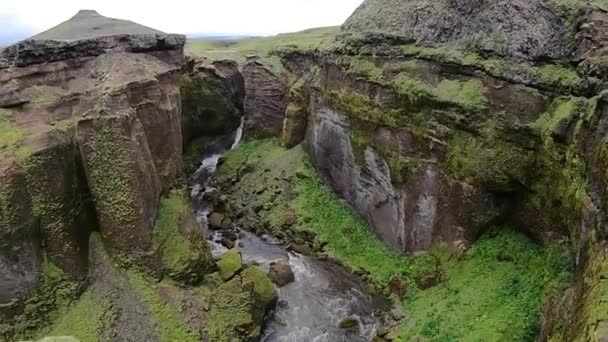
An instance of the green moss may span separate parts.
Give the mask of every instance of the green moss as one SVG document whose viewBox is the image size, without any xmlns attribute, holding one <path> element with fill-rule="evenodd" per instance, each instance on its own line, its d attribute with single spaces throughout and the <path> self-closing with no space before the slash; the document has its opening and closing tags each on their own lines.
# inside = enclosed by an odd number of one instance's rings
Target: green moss
<svg viewBox="0 0 608 342">
<path fill-rule="evenodd" d="M 87 159 L 88 179 L 96 205 L 97 211 L 107 219 L 117 226 L 130 227 L 133 223 L 133 218 L 136 214 L 135 209 L 135 200 L 131 176 L 134 160 L 130 158 L 131 154 L 127 149 L 121 125 L 123 119 L 100 119 L 95 125 L 95 133 L 91 140 L 86 143 L 91 151 L 84 157 Z"/>
<path fill-rule="evenodd" d="M 243 284 L 250 283 L 253 285 L 254 291 L 258 297 L 261 304 L 265 307 L 272 305 L 278 299 L 278 294 L 276 289 L 264 270 L 258 266 L 250 266 L 242 272 L 241 276 Z"/>
<path fill-rule="evenodd" d="M 588 102 L 582 99 L 557 98 L 549 109 L 536 123 L 541 133 L 542 141 L 541 151 L 537 153 L 535 169 L 535 178 L 531 185 L 532 192 L 525 198 L 525 204 L 538 211 L 549 224 L 556 226 L 547 228 L 563 227 L 569 231 L 572 243 L 576 246 L 578 242 L 582 205 L 587 192 L 587 166 L 583 157 L 579 155 L 574 145 L 564 145 L 554 141 L 553 134 L 556 126 L 564 119 L 575 120 L 587 110 Z"/>
<path fill-rule="evenodd" d="M 245 341 L 252 341 L 251 338 L 259 337 L 260 331 L 260 326 L 256 324 L 254 316 L 255 306 L 255 302 L 250 292 L 243 288 L 240 277 L 236 277 L 228 282 L 223 284 L 209 295 L 208 300 L 210 304 L 209 316 L 206 333 L 210 341 L 224 342 Z"/>
<path fill-rule="evenodd" d="M 369 122 L 375 123 L 390 127 L 399 127 L 404 119 L 401 112 L 396 109 L 382 109 L 364 96 L 354 92 L 346 90 L 341 90 L 340 92 L 334 93 L 332 97 L 335 106 L 339 110 L 350 116 Z"/>
<path fill-rule="evenodd" d="M 103 316 L 100 307 L 103 303 L 96 303 L 90 291 L 86 291 L 76 303 L 68 308 L 53 324 L 49 329 L 40 335 L 43 336 L 73 336 L 83 342 L 94 342 L 99 341 L 100 335 L 104 326 L 102 321 Z"/>
<path fill-rule="evenodd" d="M 351 268 L 369 273 L 372 279 L 382 287 L 389 283 L 394 277 L 403 278 L 405 282 L 416 274 L 425 272 L 430 264 L 429 258 L 416 262 L 412 259 L 390 250 L 375 237 L 366 223 L 350 208 L 343 203 L 323 184 L 310 164 L 302 165 L 299 173 L 307 176 L 298 178 L 296 189 L 298 195 L 294 204 L 300 226 L 316 233 L 320 242 L 325 243 L 334 256 L 348 264 Z"/>
<path fill-rule="evenodd" d="M 224 280 L 229 280 L 239 272 L 242 268 L 242 259 L 241 254 L 237 249 L 232 249 L 225 253 L 222 257 L 217 263 L 220 275 Z"/>
<path fill-rule="evenodd" d="M 393 82 L 394 90 L 399 94 L 405 97 L 410 103 L 415 104 L 431 100 L 435 97 L 434 93 L 434 89 L 430 86 L 409 76 L 405 73 L 401 73 L 401 74 L 397 76 Z"/>
<path fill-rule="evenodd" d="M 191 205 L 184 191 L 180 190 L 173 190 L 167 197 L 162 199 L 160 203 L 158 215 L 154 228 L 153 242 L 155 246 L 161 254 L 164 268 L 168 271 L 170 277 L 177 279 L 185 277 L 192 277 L 194 281 L 201 278 L 203 274 L 190 274 L 193 273 L 199 273 L 204 271 L 209 258 L 206 246 L 206 242 L 201 243 L 197 243 L 197 239 L 188 235 L 185 230 L 185 226 L 189 224 L 195 223 Z M 196 226 L 191 229 L 200 229 Z"/>
<path fill-rule="evenodd" d="M 2 108 L 0 108 L 0 152 L 9 151 L 14 151 L 22 144 L 24 140 L 26 135 L 24 130 L 16 126 L 13 121 L 14 110 Z"/>
<path fill-rule="evenodd" d="M 77 296 L 79 289 L 79 284 L 75 282 L 70 281 L 63 271 L 51 262 L 46 261 L 42 263 L 41 275 L 36 287 L 28 297 L 24 299 L 23 306 L 23 312 L 9 321 L 0 323 L 0 336 L 9 340 L 26 340 L 35 335 L 37 331 L 46 327 L 66 310 Z"/>
<path fill-rule="evenodd" d="M 340 58 L 338 62 L 340 64 L 346 69 L 347 73 L 370 80 L 371 81 L 380 82 L 384 80 L 383 69 L 379 67 L 371 60 L 367 58 L 363 57 L 345 57 Z"/>
<path fill-rule="evenodd" d="M 198 332 L 193 330 L 185 324 L 181 315 L 172 308 L 157 292 L 151 282 L 142 275 L 130 270 L 127 274 L 130 283 L 140 298 L 147 306 L 152 316 L 154 325 L 157 333 L 161 341 L 200 341 L 201 337 Z"/>
<path fill-rule="evenodd" d="M 582 78 L 577 74 L 575 69 L 566 65 L 556 64 L 548 64 L 541 66 L 532 65 L 524 62 L 517 62 L 506 59 L 493 57 L 485 58 L 475 53 L 472 53 L 449 45 L 436 47 L 423 47 L 412 44 L 408 44 L 401 47 L 402 54 L 407 57 L 413 57 L 432 60 L 437 62 L 457 64 L 483 70 L 494 77 L 510 79 L 520 83 L 522 79 L 535 85 L 556 89 L 561 92 L 570 92 L 578 90 L 582 83 Z"/>
<path fill-rule="evenodd" d="M 568 259 L 556 249 L 543 249 L 520 234 L 504 228 L 492 232 L 473 246 L 462 259 L 446 267 L 446 281 L 435 287 L 418 293 L 405 307 L 414 319 L 408 320 L 400 331 L 399 341 L 408 341 L 418 338 L 423 338 L 432 341 L 523 341 L 534 340 L 538 333 L 540 324 L 542 301 L 545 291 L 554 287 L 563 287 L 569 280 L 569 275 L 563 271 L 568 267 Z"/>
<path fill-rule="evenodd" d="M 448 143 L 448 158 L 446 162 L 447 169 L 456 177 L 479 183 L 493 191 L 511 191 L 512 187 L 527 183 L 529 167 L 533 161 L 534 155 L 531 151 L 525 150 L 513 144 L 497 139 L 485 141 L 476 137 L 465 135 L 457 135 Z"/>
<path fill-rule="evenodd" d="M 486 109 L 486 100 L 483 91 L 483 86 L 480 80 L 473 80 L 462 82 L 455 80 L 443 80 L 437 87 L 437 96 L 443 101 L 456 103 L 462 106 L 465 110 L 477 112 Z"/>
</svg>

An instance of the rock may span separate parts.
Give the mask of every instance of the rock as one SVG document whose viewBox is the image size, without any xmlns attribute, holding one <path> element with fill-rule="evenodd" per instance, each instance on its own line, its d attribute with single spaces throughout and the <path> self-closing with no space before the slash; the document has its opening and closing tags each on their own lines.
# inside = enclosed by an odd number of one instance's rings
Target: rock
<svg viewBox="0 0 608 342">
<path fill-rule="evenodd" d="M 222 236 L 227 239 L 231 241 L 235 241 L 238 240 L 238 234 L 233 231 L 227 230 L 223 230 L 222 232 Z"/>
<path fill-rule="evenodd" d="M 271 262 L 269 270 L 268 275 L 273 282 L 278 286 L 281 287 L 295 281 L 295 276 L 292 270 L 288 260 L 282 259 L 277 262 Z"/>
<path fill-rule="evenodd" d="M 346 318 L 340 321 L 339 326 L 339 328 L 349 330 L 347 329 L 351 329 L 359 327 L 359 323 L 355 318 L 349 317 L 350 318 Z"/>
<path fill-rule="evenodd" d="M 243 267 L 242 262 L 242 258 L 241 254 L 238 250 L 232 249 L 223 255 L 221 259 L 217 263 L 218 268 L 221 278 L 226 281 L 230 279 L 236 275 Z"/>
<path fill-rule="evenodd" d="M 0 267 L 0 305 L 11 305 L 0 314 L 0 320 L 8 326 L 21 318 L 25 300 L 31 301 L 29 313 L 43 320 L 54 309 L 33 303 L 30 292 L 43 280 L 43 260 L 56 267 L 65 278 L 75 283 L 69 287 L 77 292 L 84 290 L 89 263 L 87 258 L 88 238 L 93 230 L 101 232 L 106 249 L 113 256 L 129 256 L 124 260 L 160 279 L 163 266 L 153 241 L 153 233 L 162 193 L 168 193 L 182 172 L 182 132 L 179 80 L 183 59 L 184 36 L 167 34 L 131 22 L 102 17 L 93 11 L 84 11 L 57 27 L 0 51 L 0 165 Z M 37 323 L 31 320 L 31 329 Z"/>
<path fill-rule="evenodd" d="M 235 246 L 235 241 L 233 240 L 227 239 L 229 238 L 222 237 L 221 242 L 222 245 L 229 249 L 233 249 Z M 240 248 L 240 245 L 239 246 Z"/>
<path fill-rule="evenodd" d="M 186 73 L 181 80 L 181 89 L 185 128 L 184 135 L 184 143 L 189 142 L 193 137 L 208 136 L 213 136 L 232 133 L 239 126 L 241 116 L 243 112 L 244 90 L 244 81 L 236 63 L 232 61 L 220 61 L 212 63 L 204 59 L 195 58 L 188 61 L 186 65 Z"/>
<path fill-rule="evenodd" d="M 278 299 L 278 293 L 265 271 L 260 266 L 249 266 L 242 272 L 241 276 L 244 283 L 251 282 L 254 287 L 254 291 L 259 299 L 260 303 L 264 311 L 274 306 Z"/>
<path fill-rule="evenodd" d="M 309 245 L 305 243 L 300 243 L 302 244 L 293 244 L 292 243 L 291 248 L 294 252 L 299 253 L 305 255 L 309 255 L 313 252 L 312 251 Z"/>
<path fill-rule="evenodd" d="M 342 39 L 347 41 L 352 40 L 352 44 L 388 42 L 415 42 L 421 44 L 455 43 L 466 49 L 488 52 L 502 56 L 532 60 L 568 58 L 572 51 L 573 43 L 573 28 L 568 26 L 567 19 L 561 17 L 561 11 L 555 3 L 548 4 L 540 0 L 529 1 L 525 0 L 502 2 L 498 0 L 482 1 L 454 2 L 446 0 L 432 2 L 427 0 L 413 0 L 396 3 L 386 0 L 366 0 L 342 26 Z M 502 25 L 495 25 L 499 20 Z"/>
<path fill-rule="evenodd" d="M 265 66 L 258 61 L 254 60 L 247 62 L 243 68 L 243 76 L 245 80 L 245 101 L 244 105 L 245 113 L 245 135 L 249 138 L 259 138 L 279 136 L 283 128 L 283 123 L 285 116 L 285 112 L 287 105 L 287 91 L 282 81 Z"/>
<path fill-rule="evenodd" d="M 221 229 L 222 227 L 223 222 L 225 218 L 225 215 L 221 213 L 215 212 L 213 212 L 209 217 L 208 221 L 210 226 L 216 229 Z"/>
</svg>

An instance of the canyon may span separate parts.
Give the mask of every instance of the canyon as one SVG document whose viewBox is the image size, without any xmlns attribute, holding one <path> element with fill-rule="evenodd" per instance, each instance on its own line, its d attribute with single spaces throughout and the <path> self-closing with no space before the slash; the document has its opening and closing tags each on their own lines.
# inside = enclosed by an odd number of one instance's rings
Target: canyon
<svg viewBox="0 0 608 342">
<path fill-rule="evenodd" d="M 0 51 L 0 336 L 7 341 L 73 336 L 73 340 L 198 341 L 476 341 L 480 340 L 601 341 L 608 339 L 606 297 L 606 202 L 608 150 L 608 4 L 602 1 L 535 1 L 366 0 L 340 28 L 311 30 L 290 36 L 224 43 L 229 59 L 224 59 L 222 48 L 196 47 L 199 42 L 86 10 L 56 27 Z"/>
</svg>

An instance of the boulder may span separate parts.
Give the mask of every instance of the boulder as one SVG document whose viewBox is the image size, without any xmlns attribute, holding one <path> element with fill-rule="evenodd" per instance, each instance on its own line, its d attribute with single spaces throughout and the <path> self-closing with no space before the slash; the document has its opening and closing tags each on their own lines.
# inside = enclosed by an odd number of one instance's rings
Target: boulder
<svg viewBox="0 0 608 342">
<path fill-rule="evenodd" d="M 217 263 L 220 275 L 225 281 L 230 279 L 234 277 L 238 272 L 240 272 L 243 266 L 241 253 L 235 249 L 231 249 L 223 255 Z"/>
<path fill-rule="evenodd" d="M 217 229 L 221 229 L 223 223 L 225 219 L 225 215 L 221 213 L 215 212 L 213 212 L 209 217 L 209 221 L 208 221 L 210 226 Z"/>
<path fill-rule="evenodd" d="M 295 276 L 292 270 L 288 260 L 282 259 L 276 262 L 271 262 L 269 270 L 268 275 L 273 282 L 278 286 L 281 287 L 295 281 Z"/>
<path fill-rule="evenodd" d="M 249 266 L 242 272 L 241 276 L 244 284 L 249 283 L 253 284 L 254 291 L 261 305 L 264 309 L 263 311 L 274 306 L 278 299 L 278 293 L 265 271 L 260 266 Z"/>
</svg>

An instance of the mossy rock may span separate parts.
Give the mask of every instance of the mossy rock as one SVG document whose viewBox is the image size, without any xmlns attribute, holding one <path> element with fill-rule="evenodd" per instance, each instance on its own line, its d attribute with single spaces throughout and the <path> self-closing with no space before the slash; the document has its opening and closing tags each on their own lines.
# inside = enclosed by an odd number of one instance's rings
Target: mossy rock
<svg viewBox="0 0 608 342">
<path fill-rule="evenodd" d="M 242 257 L 240 251 L 233 249 L 225 253 L 222 257 L 217 263 L 220 275 L 224 280 L 229 280 L 235 276 L 243 267 L 242 262 Z"/>
<path fill-rule="evenodd" d="M 351 317 L 350 317 L 340 321 L 339 326 L 339 328 L 344 329 L 352 329 L 358 327 L 359 324 L 357 320 Z"/>
<path fill-rule="evenodd" d="M 213 264 L 206 238 L 194 216 L 191 205 L 183 191 L 179 190 L 174 190 L 165 198 L 161 200 L 158 217 L 154 229 L 154 244 L 161 254 L 163 267 L 168 276 L 176 281 L 188 284 L 198 284 L 206 273 L 212 269 Z"/>
<path fill-rule="evenodd" d="M 260 266 L 251 266 L 242 272 L 241 276 L 244 284 L 249 283 L 253 284 L 254 292 L 262 307 L 267 308 L 274 305 L 278 299 L 278 293 L 275 287 L 266 273 Z"/>
<path fill-rule="evenodd" d="M 210 307 L 208 321 L 206 325 L 206 334 L 210 341 L 221 342 L 246 341 L 259 341 L 262 320 L 257 320 L 254 314 L 256 307 L 253 291 L 242 284 L 240 276 L 236 276 L 231 280 L 221 285 L 210 294 L 209 299 Z"/>
</svg>

